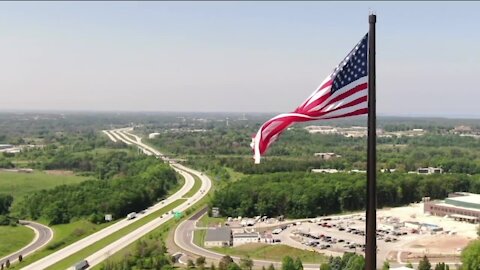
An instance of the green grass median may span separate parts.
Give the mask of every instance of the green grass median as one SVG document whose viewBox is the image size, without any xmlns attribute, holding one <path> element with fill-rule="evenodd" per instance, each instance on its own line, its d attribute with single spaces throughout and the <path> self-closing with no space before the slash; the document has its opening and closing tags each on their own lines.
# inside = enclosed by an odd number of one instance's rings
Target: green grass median
<svg viewBox="0 0 480 270">
<path fill-rule="evenodd" d="M 202 183 L 202 182 L 196 175 L 190 174 L 191 175 L 194 177 L 194 184 L 191 190 L 186 193 L 186 194 L 182 197 L 187 198 L 191 197 L 200 190 Z"/>
<path fill-rule="evenodd" d="M 171 230 L 175 230 L 178 225 L 185 220 L 189 218 L 198 211 L 207 205 L 208 201 L 211 199 L 208 193 L 206 196 L 196 203 L 192 205 L 192 207 L 186 210 L 182 218 L 178 220 L 172 219 L 165 223 L 160 226 L 154 230 L 143 236 L 138 240 L 132 243 L 114 254 L 107 259 L 109 261 L 118 261 L 123 259 L 126 254 L 130 254 L 134 249 L 137 241 L 141 240 L 150 239 L 152 235 L 156 234 L 161 233 L 164 241 L 166 241 L 166 239 Z M 102 265 L 106 262 L 103 262 L 90 269 L 94 270 L 98 270 L 102 269 Z"/>
<path fill-rule="evenodd" d="M 104 238 L 77 252 L 51 266 L 46 269 L 65 269 L 71 266 L 77 262 L 87 257 L 101 249 L 133 231 L 142 226 L 181 205 L 186 199 L 178 199 L 165 207 L 117 231 Z"/>
</svg>

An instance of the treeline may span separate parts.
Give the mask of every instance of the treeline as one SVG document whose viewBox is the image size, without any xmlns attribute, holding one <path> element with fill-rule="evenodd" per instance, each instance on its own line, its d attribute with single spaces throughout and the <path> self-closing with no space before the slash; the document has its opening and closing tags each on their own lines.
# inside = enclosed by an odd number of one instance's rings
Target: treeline
<svg viewBox="0 0 480 270">
<path fill-rule="evenodd" d="M 13 201 L 13 197 L 10 195 L 4 194 L 0 194 L 0 226 L 3 225 L 10 225 L 14 226 L 18 223 L 18 219 L 13 217 L 9 216 L 10 210 L 10 205 L 11 207 Z"/>
<path fill-rule="evenodd" d="M 334 159 L 326 161 L 313 157 L 305 158 L 301 159 L 272 157 L 265 156 L 260 164 L 253 165 L 253 159 L 248 157 L 226 157 L 218 158 L 220 164 L 233 169 L 233 170 L 247 174 L 259 174 L 279 172 L 293 172 L 300 171 L 305 172 L 315 168 L 329 168 L 343 170 L 347 167 L 341 159 Z"/>
<path fill-rule="evenodd" d="M 206 159 L 216 159 L 220 166 L 226 166 L 243 173 L 250 174 L 285 171 L 304 171 L 314 168 L 329 168 L 343 170 L 366 169 L 366 138 L 348 138 L 341 135 L 329 135 L 311 134 L 300 128 L 295 128 L 284 132 L 274 146 L 269 149 L 262 164 L 252 167 L 252 151 L 249 145 L 252 130 L 241 128 L 234 130 L 210 130 L 204 133 L 164 133 L 150 141 L 160 148 L 174 154 L 186 156 L 191 155 L 201 155 Z M 378 138 L 377 153 L 379 168 L 390 169 L 395 169 L 401 172 L 415 171 L 420 167 L 442 167 L 446 173 L 480 174 L 480 152 L 473 150 L 480 147 L 480 140 L 470 137 L 463 137 L 451 134 L 428 134 L 424 136 L 408 137 Z M 342 156 L 340 158 L 326 161 L 313 157 L 316 152 L 333 152 Z"/>
<path fill-rule="evenodd" d="M 132 152 L 110 149 L 100 152 L 94 152 L 86 151 L 74 152 L 66 151 L 65 149 L 52 146 L 48 146 L 43 149 L 34 149 L 21 154 L 16 158 L 20 160 L 25 159 L 29 160 L 29 167 L 40 170 L 69 170 L 81 173 L 84 175 L 92 175 L 99 179 L 108 179 L 119 174 L 128 174 L 129 163 L 137 159 L 139 155 Z"/>
<path fill-rule="evenodd" d="M 283 215 L 293 218 L 300 218 L 320 216 L 349 211 L 361 210 L 365 208 L 366 180 L 365 174 L 345 174 L 275 173 L 263 175 L 253 175 L 245 177 L 240 181 L 230 182 L 223 188 L 215 192 L 211 202 L 211 206 L 219 207 L 222 215 L 227 216 L 250 216 L 263 215 L 274 216 Z M 420 175 L 391 173 L 393 174 L 380 174 L 378 178 L 377 189 L 378 206 L 397 206 L 419 201 L 426 195 L 434 199 L 443 199 L 451 192 L 458 191 L 467 191 L 480 193 L 480 179 L 465 175 Z"/>
<path fill-rule="evenodd" d="M 112 214 L 115 219 L 120 218 L 133 211 L 144 209 L 165 196 L 168 190 L 177 184 L 177 178 L 175 173 L 168 165 L 161 163 L 153 157 L 140 157 L 128 165 L 128 172 L 126 176 L 103 180 L 88 180 L 77 185 L 59 186 L 53 189 L 40 191 L 26 196 L 22 201 L 15 205 L 14 212 L 20 217 L 34 219 L 44 218 L 51 224 L 67 223 L 74 218 L 87 218 L 96 223 L 103 222 L 105 214 Z"/>
<path fill-rule="evenodd" d="M 132 270 L 149 269 L 156 269 L 169 270 L 174 269 L 171 258 L 167 252 L 164 242 L 162 241 L 161 234 L 158 234 L 153 236 L 149 239 L 137 241 L 133 250 L 133 252 L 125 254 L 121 260 L 115 261 L 108 260 L 100 266 L 100 270 L 121 270 L 128 269 Z"/>
</svg>

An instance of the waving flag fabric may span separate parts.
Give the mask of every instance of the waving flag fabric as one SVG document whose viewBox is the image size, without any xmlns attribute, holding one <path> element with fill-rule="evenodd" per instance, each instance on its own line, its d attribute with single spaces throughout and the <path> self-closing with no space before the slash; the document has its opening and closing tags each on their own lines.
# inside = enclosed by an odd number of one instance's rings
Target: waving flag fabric
<svg viewBox="0 0 480 270">
<path fill-rule="evenodd" d="M 368 33 L 361 40 L 346 57 L 321 84 L 294 112 L 281 114 L 274 117 L 263 124 L 253 138 L 251 146 L 254 151 L 254 159 L 256 164 L 260 163 L 260 158 L 283 131 L 295 122 L 302 122 L 315 120 L 339 118 L 364 114 L 368 113 L 368 69 L 367 65 L 368 39 Z"/>
</svg>

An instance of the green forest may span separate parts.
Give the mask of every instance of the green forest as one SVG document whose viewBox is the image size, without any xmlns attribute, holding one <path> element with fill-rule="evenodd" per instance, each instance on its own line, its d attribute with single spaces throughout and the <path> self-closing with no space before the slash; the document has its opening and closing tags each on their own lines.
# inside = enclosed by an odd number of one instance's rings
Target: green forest
<svg viewBox="0 0 480 270">
<path fill-rule="evenodd" d="M 366 183 L 365 174 L 358 173 L 318 174 L 294 172 L 292 173 L 276 173 L 261 175 L 250 175 L 243 178 L 238 181 L 230 182 L 221 189 L 216 190 L 211 201 L 211 206 L 219 207 L 221 213 L 225 216 L 253 216 L 260 215 L 275 216 L 284 215 L 290 218 L 300 218 L 320 216 L 349 211 L 363 210 L 365 205 Z M 420 201 L 425 195 L 435 199 L 445 198 L 450 192 L 459 191 L 467 191 L 480 193 L 480 178 L 466 175 L 425 175 L 390 173 L 379 174 L 377 188 L 378 207 L 391 206 L 398 206 Z"/>
<path fill-rule="evenodd" d="M 164 197 L 170 190 L 178 184 L 177 174 L 167 165 L 160 162 L 155 158 L 146 156 L 120 142 L 112 142 L 98 130 L 94 130 L 99 123 L 83 118 L 83 125 L 78 123 L 82 118 L 68 121 L 56 118 L 40 122 L 52 129 L 45 129 L 37 125 L 36 121 L 31 121 L 31 125 L 22 130 L 15 125 L 3 137 L 8 143 L 12 140 L 23 143 L 31 142 L 42 146 L 26 148 L 16 155 L 2 153 L 0 160 L 0 168 L 31 168 L 35 170 L 59 170 L 71 171 L 75 174 L 85 176 L 90 179 L 77 184 L 61 185 L 51 188 L 28 193 L 22 197 L 13 199 L 0 191 L 2 223 L 7 223 L 11 217 L 36 220 L 46 220 L 50 225 L 67 223 L 71 221 L 85 218 L 95 223 L 105 222 L 104 218 L 105 214 L 112 214 L 114 219 L 122 218 L 129 212 L 142 210 L 153 204 Z"/>
<path fill-rule="evenodd" d="M 110 179 L 85 181 L 77 185 L 61 186 L 27 195 L 13 210 L 19 217 L 34 219 L 44 218 L 51 224 L 67 223 L 74 218 L 87 218 L 94 223 L 103 222 L 105 214 L 112 214 L 115 219 L 123 217 L 130 212 L 144 209 L 163 198 L 171 188 L 177 184 L 177 180 L 175 172 L 165 164 L 159 162 L 154 157 L 149 158 L 140 158 L 136 161 L 129 164 L 127 176 Z"/>
</svg>

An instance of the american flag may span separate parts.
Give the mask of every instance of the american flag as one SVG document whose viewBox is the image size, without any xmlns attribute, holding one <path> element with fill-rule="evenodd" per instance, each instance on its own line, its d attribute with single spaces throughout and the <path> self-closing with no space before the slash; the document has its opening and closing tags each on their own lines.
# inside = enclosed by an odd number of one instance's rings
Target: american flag
<svg viewBox="0 0 480 270">
<path fill-rule="evenodd" d="M 308 98 L 293 112 L 281 114 L 276 116 L 264 123 L 253 137 L 251 146 L 254 151 L 254 159 L 256 164 L 260 163 L 260 158 L 283 131 L 295 122 L 302 122 L 315 120 L 339 118 L 364 114 L 368 113 L 368 69 L 367 65 L 368 39 L 368 33 L 361 40 L 345 58 Z"/>
</svg>

